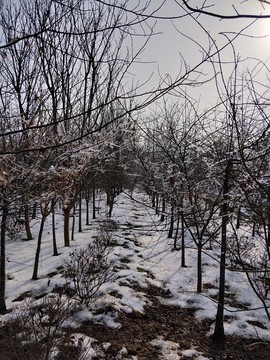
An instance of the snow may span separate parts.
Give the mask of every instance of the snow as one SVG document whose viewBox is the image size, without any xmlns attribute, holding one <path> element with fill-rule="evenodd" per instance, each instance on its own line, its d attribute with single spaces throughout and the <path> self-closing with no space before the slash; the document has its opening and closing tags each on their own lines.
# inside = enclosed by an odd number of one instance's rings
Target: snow
<svg viewBox="0 0 270 360">
<path fill-rule="evenodd" d="M 76 333 L 72 335 L 71 340 L 72 345 L 76 346 L 74 347 L 79 347 L 82 351 L 80 359 L 90 360 L 95 356 L 97 355 L 95 350 L 93 349 L 92 345 L 95 341 L 95 339 L 89 337 L 84 334 Z"/>
<path fill-rule="evenodd" d="M 110 281 L 102 285 L 100 289 L 100 296 L 95 304 L 96 308 L 113 305 L 113 310 L 94 316 L 90 310 L 82 306 L 74 315 L 73 324 L 88 320 L 107 325 L 111 328 L 117 328 L 121 326 L 117 314 L 119 310 L 128 313 L 134 311 L 143 313 L 145 306 L 151 302 L 142 290 L 150 284 L 168 290 L 170 296 L 165 298 L 159 298 L 162 303 L 188 308 L 194 308 L 196 317 L 200 320 L 215 318 L 217 303 L 213 298 L 218 292 L 218 270 L 217 253 L 213 250 L 205 249 L 203 256 L 203 283 L 211 286 L 206 287 L 201 295 L 196 293 L 196 265 L 197 253 L 191 239 L 187 241 L 186 258 L 187 267 L 181 268 L 181 251 L 172 251 L 172 240 L 167 238 L 164 224 L 159 222 L 159 218 L 149 205 L 149 197 L 135 190 L 132 196 L 139 201 L 134 202 L 128 194 L 122 193 L 117 197 L 112 218 L 119 226 L 113 232 L 113 238 L 116 242 L 110 257 L 111 264 L 116 270 L 116 276 Z M 8 276 L 6 287 L 6 300 L 8 309 L 15 309 L 21 306 L 21 301 L 15 301 L 20 295 L 29 291 L 36 295 L 49 292 L 56 286 L 62 286 L 65 282 L 60 273 L 55 274 L 49 278 L 48 274 L 55 272 L 61 265 L 64 258 L 72 251 L 88 244 L 96 233 L 98 224 L 102 219 L 106 219 L 105 208 L 100 198 L 100 210 L 97 220 L 93 220 L 89 226 L 84 226 L 83 233 L 76 233 L 70 248 L 64 247 L 62 234 L 63 222 L 61 212 L 57 211 L 57 233 L 59 256 L 52 256 L 53 250 L 52 245 L 51 222 L 50 218 L 46 221 L 41 251 L 39 271 L 39 280 L 31 281 L 36 244 L 36 240 L 26 241 L 18 239 L 14 240 L 8 240 L 6 252 L 7 256 L 6 269 Z M 237 271 L 227 271 L 226 283 L 228 287 L 226 291 L 232 293 L 238 303 L 245 304 L 248 309 L 244 310 L 230 304 L 225 306 L 225 312 L 226 320 L 224 325 L 226 334 L 243 336 L 249 338 L 258 338 L 264 341 L 270 341 L 270 327 L 264 309 L 248 283 L 245 274 Z M 159 338 L 152 340 L 152 345 L 159 348 L 161 352 L 161 359 L 176 360 L 183 356 L 201 360 L 207 359 L 195 349 L 180 349 L 178 344 Z M 79 340 L 89 359 L 96 354 L 92 347 L 94 340 L 78 334 L 73 339 L 76 344 Z M 35 220 L 32 225 L 33 236 L 37 239 L 39 221 Z M 5 323 L 11 315 L 7 314 L 0 317 L 0 323 Z M 264 329 L 254 325 L 256 321 L 263 324 Z M 136 290 L 136 285 L 140 286 L 140 290 Z M 135 288 L 128 286 L 133 284 Z"/>
<path fill-rule="evenodd" d="M 164 341 L 163 338 L 156 338 L 158 339 L 154 339 L 151 343 L 153 343 L 151 344 L 160 349 L 161 349 L 162 357 L 161 355 L 160 359 L 173 360 L 180 360 L 180 356 L 178 354 L 179 346 L 180 345 L 176 343 L 171 341 Z"/>
<path fill-rule="evenodd" d="M 191 350 L 185 350 L 181 352 L 183 356 L 186 356 L 184 357 L 198 360 L 207 360 L 209 359 L 205 357 L 199 352 L 194 349 L 189 349 Z"/>
</svg>

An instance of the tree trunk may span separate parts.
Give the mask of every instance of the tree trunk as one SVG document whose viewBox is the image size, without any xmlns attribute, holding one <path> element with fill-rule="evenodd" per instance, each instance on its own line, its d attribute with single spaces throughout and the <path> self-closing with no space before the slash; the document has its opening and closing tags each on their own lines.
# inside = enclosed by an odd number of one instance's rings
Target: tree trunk
<svg viewBox="0 0 270 360">
<path fill-rule="evenodd" d="M 162 223 L 165 219 L 165 214 L 166 204 L 165 199 L 163 196 L 162 203 L 162 211 L 160 220 Z"/>
<path fill-rule="evenodd" d="M 178 236 L 180 221 L 180 216 L 178 212 L 177 216 L 177 220 L 176 231 L 174 237 L 174 245 L 173 249 L 176 250 L 177 250 L 177 244 Z"/>
<path fill-rule="evenodd" d="M 268 205 L 267 212 L 267 231 L 266 244 L 266 248 L 268 256 L 269 261 L 270 259 L 270 208 Z M 270 197 L 268 194 L 268 202 L 270 202 Z"/>
<path fill-rule="evenodd" d="M 171 213 L 170 222 L 170 226 L 168 236 L 168 238 L 172 238 L 173 236 L 174 219 L 174 208 L 172 204 L 171 209 Z"/>
<path fill-rule="evenodd" d="M 197 247 L 197 282 L 197 293 L 202 293 L 202 242 L 200 238 Z"/>
<path fill-rule="evenodd" d="M 255 237 L 256 229 L 256 221 L 254 217 L 253 218 L 253 222 L 252 233 L 252 237 Z"/>
<path fill-rule="evenodd" d="M 78 219 L 78 232 L 81 233 L 82 231 L 82 196 L 81 191 L 80 189 L 79 198 L 79 207 L 78 212 L 79 210 Z"/>
<path fill-rule="evenodd" d="M 57 256 L 59 255 L 57 247 L 56 235 L 55 222 L 55 205 L 56 203 L 53 199 L 51 203 L 52 220 L 52 227 L 53 243 L 53 256 Z"/>
<path fill-rule="evenodd" d="M 86 210 L 86 225 L 87 225 L 91 224 L 89 222 L 89 190 L 87 187 L 85 194 Z"/>
<path fill-rule="evenodd" d="M 32 219 L 35 219 L 36 217 L 37 204 L 35 204 L 33 205 L 32 214 Z"/>
<path fill-rule="evenodd" d="M 113 209 L 115 196 L 116 194 L 114 186 L 113 188 L 108 189 L 107 197 L 108 205 L 108 216 L 111 217 Z"/>
<path fill-rule="evenodd" d="M 69 206 L 63 210 L 64 214 L 64 246 L 69 247 L 70 245 L 70 241 L 69 226 L 70 212 L 71 208 Z"/>
<path fill-rule="evenodd" d="M 31 231 L 29 216 L 29 208 L 28 204 L 25 204 L 24 207 L 24 217 L 25 223 L 26 239 L 28 240 L 32 240 L 33 238 Z"/>
<path fill-rule="evenodd" d="M 223 322 L 224 316 L 224 309 L 225 287 L 225 272 L 226 250 L 226 246 L 227 218 L 228 217 L 223 215 L 222 220 L 222 225 L 221 246 L 220 269 L 219 291 L 218 304 L 216 319 L 215 324 L 215 328 L 214 333 L 212 337 L 214 342 L 220 342 L 224 341 L 225 337 L 224 326 Z"/>
<path fill-rule="evenodd" d="M 155 208 L 156 199 L 154 190 L 152 193 L 152 207 Z"/>
<path fill-rule="evenodd" d="M 4 315 L 7 311 L 5 297 L 6 274 L 5 269 L 5 245 L 6 229 L 6 225 L 8 213 L 8 202 L 4 199 L 2 211 L 1 228 L 1 239 L 0 244 L 1 248 L 0 253 L 0 314 Z"/>
<path fill-rule="evenodd" d="M 238 207 L 237 216 L 236 229 L 239 229 L 240 228 L 240 224 L 241 212 L 241 206 Z"/>
<path fill-rule="evenodd" d="M 73 208 L 72 222 L 71 237 L 71 241 L 74 241 L 75 227 L 75 214 L 76 210 L 75 209 L 75 204 Z"/>
<path fill-rule="evenodd" d="M 93 182 L 93 190 L 92 197 L 93 195 L 92 201 L 93 209 L 93 213 L 92 218 L 95 219 L 96 219 L 96 203 L 95 188 L 95 182 Z"/>
<path fill-rule="evenodd" d="M 185 236 L 184 219 L 184 215 L 182 211 L 181 213 L 181 267 L 186 267 L 185 260 Z"/>
<path fill-rule="evenodd" d="M 37 245 L 35 257 L 34 267 L 33 271 L 32 280 L 37 280 L 38 278 L 38 269 L 39 259 L 41 247 L 41 243 L 44 226 L 46 218 L 46 217 L 43 213 L 41 220 L 39 232 L 38 236 L 38 240 Z"/>
<path fill-rule="evenodd" d="M 226 259 L 227 235 L 228 212 L 229 212 L 228 200 L 229 184 L 230 176 L 233 164 L 231 160 L 228 161 L 225 171 L 223 189 L 223 204 L 221 210 L 222 219 L 221 236 L 221 246 L 220 269 L 219 289 L 218 300 L 218 305 L 214 332 L 212 336 L 213 341 L 217 343 L 225 340 L 224 323 L 223 324 L 224 316 L 224 311 L 225 289 L 225 281 Z"/>
<path fill-rule="evenodd" d="M 159 215 L 160 211 L 159 210 L 159 196 L 157 192 L 156 197 L 155 211 L 156 215 L 160 216 Z"/>
</svg>

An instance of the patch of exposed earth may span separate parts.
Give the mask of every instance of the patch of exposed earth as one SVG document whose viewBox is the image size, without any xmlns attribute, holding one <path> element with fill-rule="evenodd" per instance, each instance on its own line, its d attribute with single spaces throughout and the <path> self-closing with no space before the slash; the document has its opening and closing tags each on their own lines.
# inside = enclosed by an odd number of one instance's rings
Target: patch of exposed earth
<svg viewBox="0 0 270 360">
<path fill-rule="evenodd" d="M 127 350 L 125 359 L 152 360 L 159 359 L 173 359 L 170 355 L 166 356 L 162 355 L 160 349 L 153 345 L 153 340 L 158 339 L 175 343 L 179 345 L 178 351 L 179 359 L 198 359 L 198 354 L 203 354 L 204 357 L 215 360 L 266 360 L 270 358 L 270 344 L 258 341 L 228 336 L 225 343 L 215 344 L 209 339 L 208 333 L 210 329 L 211 323 L 206 321 L 200 322 L 194 317 L 195 309 L 183 309 L 179 307 L 161 304 L 163 303 L 158 299 L 167 298 L 168 294 L 162 289 L 150 286 L 146 289 L 141 289 L 137 287 L 133 290 L 139 291 L 143 291 L 151 302 L 151 304 L 145 305 L 145 313 L 134 312 L 127 314 L 123 312 L 119 313 L 118 321 L 122 324 L 120 328 L 112 329 L 99 324 L 87 323 L 82 324 L 80 328 L 76 330 L 88 336 L 96 339 L 98 343 L 109 343 L 111 344 L 106 353 L 106 359 L 119 359 L 119 353 L 123 347 Z M 189 349 L 196 349 L 195 355 L 184 356 L 182 352 Z M 64 356 L 61 360 L 65 360 Z"/>
<path fill-rule="evenodd" d="M 152 360 L 186 360 L 190 359 L 199 360 L 205 359 L 218 360 L 270 360 L 270 344 L 258 340 L 227 336 L 226 341 L 220 344 L 214 344 L 209 337 L 211 321 L 199 321 L 195 316 L 196 308 L 181 308 L 177 306 L 167 305 L 163 301 L 171 295 L 161 288 L 148 284 L 148 287 L 140 287 L 138 283 L 130 283 L 123 272 L 119 279 L 127 287 L 131 289 L 136 293 L 143 293 L 148 300 L 144 306 L 144 312 L 133 311 L 129 313 L 115 310 L 112 303 L 111 308 L 102 308 L 98 310 L 100 314 L 112 311 L 117 313 L 117 321 L 121 326 L 113 328 L 89 320 L 82 322 L 79 327 L 65 329 L 63 334 L 62 345 L 60 346 L 61 352 L 50 359 L 59 360 L 96 360 L 100 359 Z M 0 328 L 0 360 L 39 360 L 41 347 L 28 344 L 18 344 L 16 334 L 19 330 L 15 323 Z M 145 272 L 148 280 L 154 278 L 153 274 L 142 268 L 132 267 L 133 261 L 136 257 L 141 257 L 140 251 L 140 244 L 133 229 L 143 227 L 128 222 L 118 238 L 116 245 L 121 247 L 115 269 L 117 273 L 126 269 L 139 272 Z M 173 348 L 173 352 L 164 353 L 162 348 L 158 345 L 158 341 L 168 342 Z M 84 339 L 88 339 L 88 353 L 83 356 L 79 355 L 78 348 L 83 345 Z M 26 292 L 14 300 L 21 301 L 28 297 L 32 296 L 31 292 Z M 122 296 L 116 291 L 108 294 L 117 301 Z M 114 231 L 118 226 L 110 222 L 107 226 L 111 226 Z M 57 269 L 60 270 L 51 276 L 57 275 L 62 269 Z M 142 215 L 136 213 L 137 217 Z M 126 252 L 125 257 L 123 248 Z M 261 324 L 253 324 L 257 326 Z"/>
<path fill-rule="evenodd" d="M 96 355 L 91 357 L 79 357 L 74 347 L 66 345 L 56 359 L 61 360 L 93 359 L 91 360 L 106 359 L 152 360 L 161 359 L 167 360 L 188 359 L 237 360 L 266 360 L 270 358 L 270 344 L 254 340 L 228 336 L 225 343 L 219 344 L 213 344 L 208 335 L 212 323 L 205 321 L 198 321 L 194 315 L 196 309 L 184 309 L 176 306 L 164 305 L 161 300 L 171 296 L 166 291 L 150 285 L 143 289 L 136 285 L 132 289 L 137 292 L 143 291 L 150 302 L 144 308 L 144 313 L 134 312 L 128 314 L 120 311 L 117 320 L 122 326 L 113 329 L 101 324 L 96 324 L 90 321 L 82 323 L 78 329 L 68 328 L 64 337 L 68 339 L 75 338 L 74 333 L 79 334 L 95 341 L 91 345 L 95 351 Z M 15 334 L 18 329 L 2 327 L 0 331 L 0 360 L 21 360 L 38 359 L 37 350 L 30 346 L 26 347 L 18 353 L 14 352 L 14 343 L 12 335 L 8 338 L 7 333 Z M 157 339 L 177 345 L 174 357 L 170 353 L 164 355 L 159 347 L 153 342 Z M 193 354 L 190 349 L 196 350 Z"/>
</svg>

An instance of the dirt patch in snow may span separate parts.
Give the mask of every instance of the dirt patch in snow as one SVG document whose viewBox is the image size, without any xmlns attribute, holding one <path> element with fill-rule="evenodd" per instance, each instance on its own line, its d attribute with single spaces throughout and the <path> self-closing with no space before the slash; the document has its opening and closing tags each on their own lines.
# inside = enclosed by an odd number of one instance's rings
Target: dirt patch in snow
<svg viewBox="0 0 270 360">
<path fill-rule="evenodd" d="M 96 324 L 91 321 L 85 322 L 77 329 L 69 328 L 63 336 L 64 339 L 72 339 L 76 333 L 80 333 L 80 339 L 94 339 L 92 344 L 95 354 L 88 359 L 96 360 L 101 359 L 111 360 L 115 359 L 138 360 L 178 359 L 185 360 L 193 359 L 230 360 L 268 360 L 270 356 L 270 344 L 254 340 L 228 336 L 225 343 L 217 345 L 212 343 L 208 336 L 211 323 L 206 321 L 198 321 L 194 315 L 196 309 L 165 305 L 159 299 L 171 297 L 169 293 L 162 289 L 152 286 L 145 288 L 133 286 L 133 291 L 143 292 L 150 302 L 144 307 L 144 313 L 136 312 L 129 313 L 119 312 L 117 320 L 122 326 L 113 329 L 101 324 Z M 38 348 L 32 348 L 30 344 L 19 348 L 13 338 L 18 329 L 10 326 L 0 328 L 0 360 L 28 360 L 37 359 Z M 56 359 L 61 360 L 79 359 L 76 347 L 68 345 L 61 347 L 62 351 Z M 164 348 L 154 345 L 158 343 L 172 344 L 173 353 L 164 354 Z M 111 296 L 115 296 L 112 291 Z M 113 304 L 110 310 L 113 310 Z"/>
<path fill-rule="evenodd" d="M 144 314 L 137 312 L 128 314 L 120 312 L 118 320 L 122 325 L 121 328 L 113 329 L 97 324 L 89 323 L 83 324 L 78 330 L 88 336 L 93 337 L 100 343 L 109 342 L 111 345 L 108 350 L 108 359 L 117 359 L 117 354 L 124 346 L 127 350 L 127 359 L 131 359 L 135 357 L 140 360 L 145 360 L 158 359 L 161 354 L 158 348 L 154 347 L 151 343 L 154 339 L 161 338 L 165 341 L 171 341 L 179 344 L 179 349 L 178 353 L 180 359 L 187 359 L 181 352 L 187 349 L 195 349 L 209 359 L 218 360 L 265 360 L 270 358 L 270 344 L 252 340 L 236 338 L 228 336 L 226 342 L 222 344 L 213 344 L 207 335 L 209 331 L 211 324 L 205 321 L 200 323 L 194 316 L 195 309 L 184 309 L 174 306 L 164 305 L 159 300 L 160 297 L 167 297 L 168 295 L 164 290 L 151 286 L 147 289 L 142 289 L 136 288 L 135 290 L 145 292 L 152 305 L 146 305 Z M 196 359 L 196 357 L 187 357 L 190 359 Z"/>
</svg>

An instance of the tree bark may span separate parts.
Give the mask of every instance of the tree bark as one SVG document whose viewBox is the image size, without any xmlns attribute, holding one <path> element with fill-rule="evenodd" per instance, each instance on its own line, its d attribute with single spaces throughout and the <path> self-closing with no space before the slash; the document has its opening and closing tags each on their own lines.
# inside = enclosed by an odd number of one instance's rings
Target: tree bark
<svg viewBox="0 0 270 360">
<path fill-rule="evenodd" d="M 184 219 L 184 215 L 182 211 L 181 213 L 181 267 L 186 267 L 185 260 L 185 236 Z"/>
<path fill-rule="evenodd" d="M 92 197 L 93 195 L 92 201 L 93 209 L 93 213 L 92 218 L 95 219 L 96 219 L 96 203 L 95 188 L 95 182 L 93 182 L 93 190 Z"/>
<path fill-rule="evenodd" d="M 57 256 L 59 255 L 57 247 L 56 235 L 55 222 L 55 205 L 56 203 L 53 199 L 51 203 L 52 219 L 52 227 L 53 243 L 53 256 Z"/>
<path fill-rule="evenodd" d="M 156 200 L 156 195 L 154 191 L 152 193 L 152 207 L 155 208 Z"/>
<path fill-rule="evenodd" d="M 24 214 L 25 224 L 25 228 L 27 240 L 32 240 L 33 238 L 31 231 L 29 216 L 29 208 L 28 204 L 25 204 L 24 207 Z"/>
<path fill-rule="evenodd" d="M 76 213 L 75 204 L 73 208 L 72 221 L 71 236 L 71 241 L 74 241 L 75 227 L 75 219 Z"/>
<path fill-rule="evenodd" d="M 32 278 L 32 280 L 37 280 L 38 278 L 38 271 L 39 259 L 41 247 L 41 243 L 44 226 L 46 218 L 46 217 L 43 213 L 42 215 L 39 232 L 38 237 L 37 247 L 36 250 L 34 266 Z"/>
<path fill-rule="evenodd" d="M 256 221 L 254 213 L 252 219 L 253 220 L 252 233 L 252 237 L 255 237 L 256 229 Z"/>
<path fill-rule="evenodd" d="M 177 217 L 177 222 L 176 229 L 174 237 L 174 245 L 173 249 L 176 250 L 177 250 L 177 246 L 178 236 L 180 221 L 180 215 L 178 212 Z"/>
<path fill-rule="evenodd" d="M 32 219 L 35 219 L 36 217 L 37 204 L 35 204 L 33 205 L 32 214 Z"/>
<path fill-rule="evenodd" d="M 85 224 L 88 225 L 89 225 L 89 188 L 87 188 L 85 192 L 85 196 L 86 208 L 86 220 Z"/>
<path fill-rule="evenodd" d="M 69 206 L 63 210 L 64 214 L 64 246 L 66 247 L 70 247 L 70 241 L 69 226 L 70 212 L 70 208 Z"/>
<path fill-rule="evenodd" d="M 166 204 L 164 196 L 162 199 L 162 211 L 160 220 L 162 223 L 165 219 L 165 214 Z"/>
<path fill-rule="evenodd" d="M 197 246 L 197 293 L 202 293 L 202 243 L 201 239 L 200 239 Z"/>
<path fill-rule="evenodd" d="M 79 196 L 79 206 L 78 213 L 79 211 L 78 216 L 78 232 L 81 233 L 82 231 L 82 196 L 81 191 L 80 189 Z"/>
<path fill-rule="evenodd" d="M 172 204 L 171 209 L 171 213 L 170 222 L 170 226 L 168 236 L 168 238 L 172 238 L 173 236 L 174 219 L 174 207 Z"/>
<path fill-rule="evenodd" d="M 160 216 L 159 215 L 160 211 L 159 210 L 159 199 L 160 201 L 159 196 L 157 192 L 156 197 L 155 209 L 156 215 Z"/>
<path fill-rule="evenodd" d="M 241 212 L 241 206 L 238 207 L 237 216 L 236 229 L 239 229 L 240 228 L 240 224 Z"/>
<path fill-rule="evenodd" d="M 267 231 L 266 244 L 266 248 L 268 256 L 269 261 L 270 259 L 270 207 L 268 204 L 267 211 Z M 268 203 L 270 203 L 270 196 L 268 193 Z"/>
<path fill-rule="evenodd" d="M 114 200 L 116 195 L 115 188 L 113 187 L 111 188 L 109 188 L 107 193 L 108 209 L 108 215 L 110 219 L 112 214 L 114 204 Z"/>
<path fill-rule="evenodd" d="M 8 202 L 4 199 L 2 211 L 1 228 L 1 239 L 0 243 L 1 247 L 0 254 L 0 314 L 4 315 L 7 311 L 5 297 L 6 274 L 5 267 L 5 245 L 6 229 L 6 225 L 8 213 Z"/>
<path fill-rule="evenodd" d="M 225 281 L 226 259 L 227 235 L 227 228 L 229 208 L 228 202 L 229 184 L 230 177 L 233 164 L 229 158 L 225 171 L 223 189 L 223 204 L 221 210 L 222 221 L 221 234 L 221 246 L 220 269 L 219 290 L 218 301 L 218 305 L 214 332 L 212 336 L 213 341 L 217 343 L 225 341 L 224 322 L 223 324 L 224 316 L 224 311 L 225 289 Z"/>
</svg>

